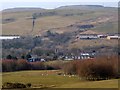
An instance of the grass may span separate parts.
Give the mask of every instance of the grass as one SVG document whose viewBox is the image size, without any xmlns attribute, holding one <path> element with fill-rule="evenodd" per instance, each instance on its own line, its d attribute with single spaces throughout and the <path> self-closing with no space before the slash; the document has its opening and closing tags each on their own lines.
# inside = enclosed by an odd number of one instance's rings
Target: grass
<svg viewBox="0 0 120 90">
<path fill-rule="evenodd" d="M 117 88 L 118 86 L 118 80 L 116 79 L 111 80 L 95 81 L 85 81 L 79 80 L 81 79 L 77 76 L 72 76 L 66 75 L 68 76 L 60 75 L 57 74 L 63 71 L 55 70 L 50 70 L 52 71 L 44 70 L 46 71 L 39 70 L 35 70 L 37 71 L 27 71 L 11 72 L 7 72 L 2 74 L 3 79 L 2 77 L 3 84 L 5 82 L 20 82 L 26 84 L 26 83 L 30 83 L 33 85 L 31 86 L 37 88 L 41 87 L 41 85 L 45 87 L 61 88 Z"/>
<path fill-rule="evenodd" d="M 71 88 L 118 88 L 118 80 L 116 79 L 117 80 L 114 79 L 112 80 L 106 80 L 100 81 L 86 82 L 82 82 L 71 84 L 67 85 L 69 84 L 66 84 L 60 87 L 69 88 L 67 87 Z M 88 87 L 86 87 L 86 86 L 87 86 Z"/>
<path fill-rule="evenodd" d="M 118 46 L 118 40 L 111 40 L 103 39 L 89 40 L 84 40 L 78 39 L 78 40 L 71 44 L 69 44 L 69 48 L 77 47 L 78 48 L 87 47 L 91 47 L 104 46 L 112 46 L 113 47 Z"/>
<path fill-rule="evenodd" d="M 0 71 L 0 89 L 2 86 L 2 73 Z"/>
</svg>

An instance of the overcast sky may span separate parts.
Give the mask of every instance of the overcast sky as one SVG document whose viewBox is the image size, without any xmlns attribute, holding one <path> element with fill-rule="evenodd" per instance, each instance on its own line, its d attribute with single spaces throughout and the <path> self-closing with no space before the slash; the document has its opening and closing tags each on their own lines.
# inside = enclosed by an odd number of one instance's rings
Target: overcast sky
<svg viewBox="0 0 120 90">
<path fill-rule="evenodd" d="M 43 0 L 10 0 L 12 1 L 8 0 L 1 0 L 0 2 L 1 6 L 0 4 L 0 10 L 6 9 L 8 8 L 23 7 L 38 7 L 42 8 L 51 9 L 62 6 L 69 5 L 101 5 L 111 7 L 118 7 L 118 1 L 120 0 L 45 0 L 47 1 Z"/>
</svg>

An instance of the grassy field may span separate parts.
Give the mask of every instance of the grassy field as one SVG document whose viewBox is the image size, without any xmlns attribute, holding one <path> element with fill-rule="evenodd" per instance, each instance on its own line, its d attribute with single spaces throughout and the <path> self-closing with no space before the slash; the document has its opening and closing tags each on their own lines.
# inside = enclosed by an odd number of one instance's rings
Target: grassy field
<svg viewBox="0 0 120 90">
<path fill-rule="evenodd" d="M 20 82 L 25 84 L 27 83 L 31 83 L 32 85 L 32 87 L 36 88 L 45 87 L 60 88 L 117 88 L 118 86 L 118 80 L 116 79 L 109 80 L 97 81 L 86 81 L 82 80 L 77 76 L 73 76 L 65 75 L 67 76 L 61 75 L 59 75 L 57 74 L 63 72 L 58 70 L 47 71 L 49 70 L 44 71 L 40 70 L 35 70 L 37 71 L 27 71 L 11 72 L 7 72 L 2 74 L 2 80 L 3 84 L 5 82 Z"/>
</svg>

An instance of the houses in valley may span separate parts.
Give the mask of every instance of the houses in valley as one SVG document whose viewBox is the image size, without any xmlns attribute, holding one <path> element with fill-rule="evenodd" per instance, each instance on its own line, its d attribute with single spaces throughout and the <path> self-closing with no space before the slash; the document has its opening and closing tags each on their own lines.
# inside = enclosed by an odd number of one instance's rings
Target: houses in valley
<svg viewBox="0 0 120 90">
<path fill-rule="evenodd" d="M 85 53 L 82 52 L 78 55 L 67 55 L 63 56 L 63 58 L 61 59 L 69 61 L 74 60 L 80 60 L 87 59 L 91 59 L 95 57 L 96 53 L 90 52 L 83 52 Z"/>
<path fill-rule="evenodd" d="M 95 52 L 82 52 L 77 55 L 71 55 L 73 54 L 69 55 L 66 55 L 58 56 L 57 60 L 63 60 L 68 61 L 77 60 L 90 59 L 94 58 L 96 54 Z M 47 58 L 42 58 L 36 55 L 32 55 L 32 57 L 27 59 L 28 62 L 45 62 L 51 60 Z"/>
<path fill-rule="evenodd" d="M 46 60 L 36 55 L 32 55 L 30 59 L 29 57 L 27 60 L 29 62 L 45 62 Z"/>
</svg>

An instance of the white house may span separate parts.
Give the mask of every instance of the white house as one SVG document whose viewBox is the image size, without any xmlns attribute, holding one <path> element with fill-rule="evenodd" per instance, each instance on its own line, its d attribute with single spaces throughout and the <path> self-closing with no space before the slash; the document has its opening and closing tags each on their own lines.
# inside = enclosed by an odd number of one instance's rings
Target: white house
<svg viewBox="0 0 120 90">
<path fill-rule="evenodd" d="M 45 62 L 45 59 L 41 58 L 31 57 L 33 58 L 29 58 L 28 61 L 29 62 L 36 62 L 40 61 L 41 62 Z"/>
<path fill-rule="evenodd" d="M 20 36 L 0 36 L 0 40 L 4 40 L 11 39 L 20 38 Z"/>
</svg>

